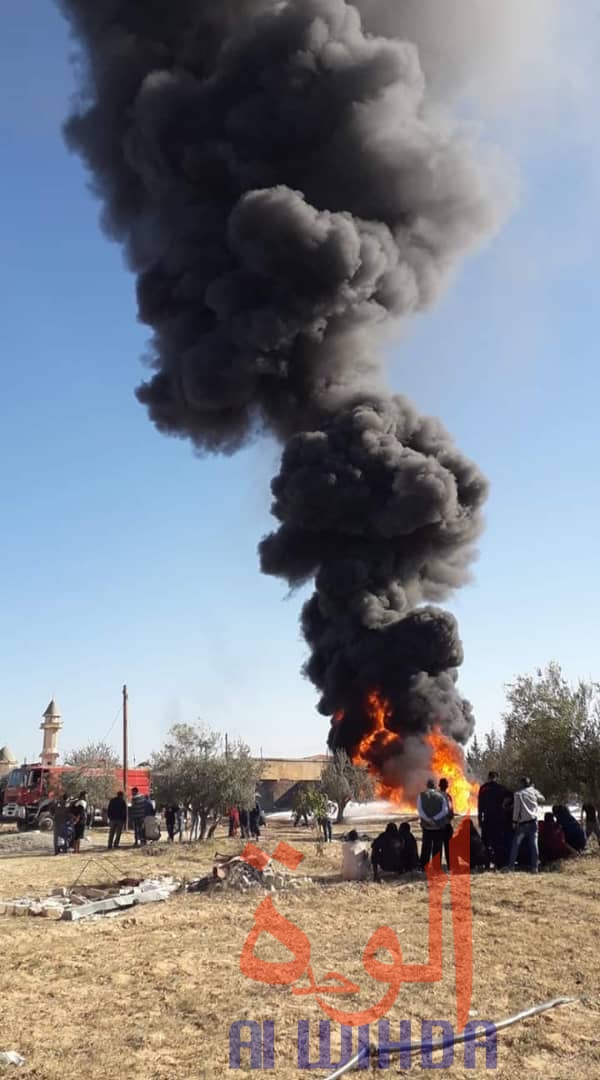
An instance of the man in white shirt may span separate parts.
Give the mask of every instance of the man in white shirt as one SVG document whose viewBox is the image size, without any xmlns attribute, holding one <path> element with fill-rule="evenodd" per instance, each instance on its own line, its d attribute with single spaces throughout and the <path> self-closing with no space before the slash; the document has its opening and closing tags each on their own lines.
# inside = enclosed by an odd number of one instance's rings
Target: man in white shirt
<svg viewBox="0 0 600 1080">
<path fill-rule="evenodd" d="M 449 819 L 449 809 L 447 800 L 443 792 L 436 789 L 435 779 L 428 779 L 426 790 L 419 794 L 417 802 L 417 809 L 422 829 L 421 867 L 424 869 L 428 862 L 439 854 L 441 859 L 445 827 Z"/>
<path fill-rule="evenodd" d="M 544 797 L 533 785 L 529 778 L 523 777 L 520 782 L 519 788 L 514 795 L 513 806 L 513 825 L 515 830 L 513 838 L 508 866 L 508 870 L 514 870 L 520 846 L 523 840 L 528 844 L 530 855 L 530 872 L 538 873 L 539 858 L 538 849 L 538 805 L 544 802 Z"/>
</svg>

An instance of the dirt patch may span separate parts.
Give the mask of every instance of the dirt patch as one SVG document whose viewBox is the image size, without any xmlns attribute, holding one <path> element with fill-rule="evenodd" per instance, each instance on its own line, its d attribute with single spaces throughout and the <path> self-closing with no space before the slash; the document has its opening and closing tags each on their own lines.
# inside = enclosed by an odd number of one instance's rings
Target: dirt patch
<svg viewBox="0 0 600 1080">
<path fill-rule="evenodd" d="M 3 950 L 2 1048 L 18 1050 L 28 1061 L 15 1075 L 45 1080 L 211 1080 L 228 1071 L 229 1028 L 238 1019 L 275 1022 L 275 1071 L 267 1074 L 286 1080 L 299 1076 L 297 1057 L 298 1020 L 310 1020 L 313 1033 L 323 1016 L 313 998 L 294 997 L 289 989 L 250 982 L 240 973 L 239 958 L 262 895 L 225 891 L 216 895 L 177 895 L 167 904 L 138 908 L 115 919 L 74 924 L 11 919 L 0 921 L 0 946 Z M 553 874 L 482 875 L 473 878 L 474 966 L 473 1009 L 480 1019 L 499 1019 L 522 1008 L 560 994 L 583 996 L 584 1003 L 532 1020 L 499 1036 L 498 1070 L 465 1070 L 462 1052 L 445 1075 L 456 1078 L 495 1076 L 500 1080 L 520 1080 L 524 1074 L 549 1080 L 600 1080 L 600 992 L 595 935 L 599 919 L 600 858 L 594 853 Z M 306 853 L 298 873 L 313 877 L 314 885 L 273 897 L 278 911 L 308 934 L 316 977 L 338 970 L 361 986 L 361 996 L 344 1000 L 344 1009 L 364 1008 L 379 1000 L 386 988 L 368 979 L 361 964 L 366 942 L 377 927 L 388 924 L 398 933 L 406 963 L 423 962 L 427 947 L 427 892 L 423 883 L 347 884 L 339 882 L 340 844 L 327 845 L 321 855 L 306 830 L 270 826 L 260 845 L 270 853 L 282 838 Z M 82 880 L 90 886 L 115 874 L 123 878 L 168 874 L 190 881 L 210 872 L 215 851 L 239 855 L 242 845 L 219 835 L 211 845 L 160 845 L 153 855 L 129 848 L 99 856 L 105 869 L 91 862 Z M 444 977 L 439 984 L 404 987 L 388 1018 L 395 1039 L 399 1020 L 412 1020 L 416 1035 L 422 1019 L 454 1018 L 453 942 L 449 903 L 445 898 Z M 2 860 L 0 890 L 3 897 L 71 884 L 84 865 L 86 856 L 28 857 Z M 259 951 L 265 959 L 280 958 L 276 946 Z M 332 1037 L 333 1061 L 340 1035 Z"/>
</svg>

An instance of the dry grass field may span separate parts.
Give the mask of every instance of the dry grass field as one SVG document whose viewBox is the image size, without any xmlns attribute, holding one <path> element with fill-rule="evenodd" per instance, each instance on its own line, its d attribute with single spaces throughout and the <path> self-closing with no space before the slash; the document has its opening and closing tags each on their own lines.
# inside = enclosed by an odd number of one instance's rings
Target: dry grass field
<svg viewBox="0 0 600 1080">
<path fill-rule="evenodd" d="M 238 962 L 261 894 L 184 895 L 113 918 L 70 924 L 30 918 L 0 918 L 2 961 L 1 1049 L 17 1049 L 28 1061 L 15 1075 L 40 1080 L 190 1080 L 223 1076 L 229 1069 L 229 1027 L 235 1020 L 275 1021 L 276 1055 L 273 1075 L 285 1080 L 298 1076 L 296 1041 L 298 1019 L 324 1020 L 314 998 L 293 997 L 291 990 L 252 983 L 242 976 Z M 480 1019 L 496 1020 L 555 995 L 577 995 L 582 1002 L 525 1022 L 499 1036 L 497 1078 L 542 1077 L 546 1080 L 600 1079 L 600 982 L 597 937 L 600 921 L 600 857 L 594 853 L 553 873 L 478 876 L 473 878 L 474 968 L 473 1008 Z M 335 842 L 321 856 L 307 830 L 270 825 L 262 846 L 269 851 L 283 838 L 307 852 L 300 870 L 314 876 L 314 886 L 275 896 L 276 908 L 309 935 L 316 978 L 333 969 L 361 983 L 360 1000 L 344 998 L 342 1008 L 366 1008 L 381 998 L 385 988 L 367 978 L 360 962 L 366 941 L 377 927 L 386 924 L 397 930 L 406 962 L 423 962 L 427 943 L 427 891 L 423 883 L 343 884 L 337 878 L 340 848 Z M 148 876 L 170 872 L 191 879 L 210 869 L 215 851 L 239 852 L 240 844 L 219 836 L 207 845 L 163 845 L 154 857 L 126 848 L 109 858 L 100 850 L 84 874 L 86 884 L 101 883 L 117 873 Z M 32 853 L 0 857 L 0 895 L 5 898 L 40 892 L 74 881 L 90 855 L 54 858 Z M 453 1019 L 455 1008 L 449 896 L 445 896 L 444 977 L 440 984 L 403 987 L 388 1020 L 413 1020 L 413 1038 L 419 1035 L 421 1019 Z M 463 1051 L 457 1050 L 455 1065 L 443 1073 L 454 1078 L 489 1075 L 482 1060 L 475 1070 L 465 1070 Z M 423 1072 L 418 1060 L 410 1072 Z"/>
</svg>

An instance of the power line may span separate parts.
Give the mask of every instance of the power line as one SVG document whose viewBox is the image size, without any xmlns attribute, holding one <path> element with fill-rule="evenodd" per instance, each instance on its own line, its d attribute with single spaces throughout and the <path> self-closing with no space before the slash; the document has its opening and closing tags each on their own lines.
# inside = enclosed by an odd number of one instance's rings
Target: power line
<svg viewBox="0 0 600 1080">
<path fill-rule="evenodd" d="M 101 741 L 103 742 L 107 742 L 119 719 L 121 715 L 122 711 L 122 704 L 120 704 L 118 708 L 113 721 L 108 730 L 106 734 Z"/>
</svg>

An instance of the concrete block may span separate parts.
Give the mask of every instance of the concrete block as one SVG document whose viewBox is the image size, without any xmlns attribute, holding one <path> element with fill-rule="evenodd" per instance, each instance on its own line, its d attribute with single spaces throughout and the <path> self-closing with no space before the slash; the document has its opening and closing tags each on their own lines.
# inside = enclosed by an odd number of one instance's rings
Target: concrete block
<svg viewBox="0 0 600 1080">
<path fill-rule="evenodd" d="M 135 897 L 131 894 L 87 903 L 71 908 L 67 909 L 63 912 L 62 918 L 66 921 L 78 921 L 96 914 L 102 914 L 106 912 L 115 911 L 133 906 L 135 902 Z"/>
</svg>

